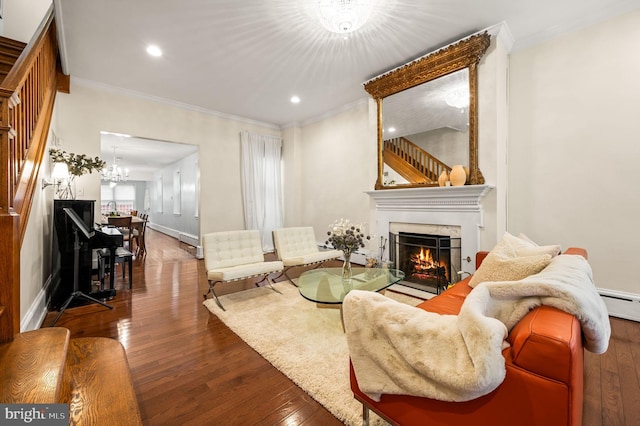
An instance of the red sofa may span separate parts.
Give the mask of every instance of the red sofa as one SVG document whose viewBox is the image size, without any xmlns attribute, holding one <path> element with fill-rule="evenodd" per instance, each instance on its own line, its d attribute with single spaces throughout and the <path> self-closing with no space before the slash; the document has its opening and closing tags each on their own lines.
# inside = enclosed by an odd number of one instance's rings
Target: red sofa
<svg viewBox="0 0 640 426">
<path fill-rule="evenodd" d="M 370 409 L 391 423 L 404 426 L 423 425 L 532 425 L 554 426 L 559 425 L 581 425 L 583 397 L 583 348 L 580 324 L 574 316 L 547 306 L 541 306 L 532 310 L 513 328 L 508 337 L 511 346 L 502 352 L 506 362 L 506 377 L 503 383 L 491 393 L 477 399 L 465 402 L 446 402 L 420 397 L 384 394 L 378 403 L 361 392 L 352 366 L 350 381 L 354 397 L 363 404 L 363 416 L 367 419 Z M 418 305 L 423 310 L 443 314 L 458 314 L 463 302 L 472 289 L 468 284 L 469 276 L 443 293 Z M 570 248 L 564 253 L 587 256 L 586 249 Z M 478 252 L 475 264 L 479 267 L 487 252 Z"/>
</svg>

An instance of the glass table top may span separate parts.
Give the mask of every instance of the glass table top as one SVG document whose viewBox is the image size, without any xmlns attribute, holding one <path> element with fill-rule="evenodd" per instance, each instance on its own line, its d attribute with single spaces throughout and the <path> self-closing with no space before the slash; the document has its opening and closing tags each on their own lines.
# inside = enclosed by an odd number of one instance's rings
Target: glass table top
<svg viewBox="0 0 640 426">
<path fill-rule="evenodd" d="M 349 280 L 343 280 L 342 275 L 342 267 L 338 268 L 320 268 L 303 272 L 299 278 L 297 285 L 300 293 L 303 297 L 313 302 L 329 304 L 341 304 L 348 291 L 355 290 L 380 291 L 398 282 L 404 278 L 404 271 L 393 269 L 367 268 L 361 267 L 352 267 L 352 278 Z"/>
</svg>

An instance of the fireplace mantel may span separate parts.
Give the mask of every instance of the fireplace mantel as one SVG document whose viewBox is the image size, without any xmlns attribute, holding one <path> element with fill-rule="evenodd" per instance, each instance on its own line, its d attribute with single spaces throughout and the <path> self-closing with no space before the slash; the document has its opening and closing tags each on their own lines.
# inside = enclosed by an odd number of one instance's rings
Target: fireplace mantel
<svg viewBox="0 0 640 426">
<path fill-rule="evenodd" d="M 477 210 L 481 208 L 481 201 L 485 194 L 491 190 L 494 186 L 484 185 L 467 185 L 456 187 L 434 187 L 376 190 L 367 192 L 367 194 L 375 200 L 377 209 L 382 210 L 443 210 Z"/>
<path fill-rule="evenodd" d="M 493 187 L 489 185 L 467 185 L 458 187 L 433 187 L 375 190 L 366 193 L 375 200 L 376 208 L 376 227 L 377 235 L 384 236 L 389 234 L 390 223 L 400 223 L 459 226 L 461 230 L 461 254 L 463 259 L 470 259 L 469 263 L 463 260 L 463 270 L 471 273 L 475 271 L 475 254 L 479 250 L 480 230 L 483 226 L 482 199 Z"/>
</svg>

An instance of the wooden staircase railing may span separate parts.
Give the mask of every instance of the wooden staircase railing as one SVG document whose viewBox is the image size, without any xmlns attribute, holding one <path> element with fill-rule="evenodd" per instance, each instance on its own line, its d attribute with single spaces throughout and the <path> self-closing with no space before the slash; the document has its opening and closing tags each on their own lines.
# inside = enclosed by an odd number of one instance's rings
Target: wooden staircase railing
<svg viewBox="0 0 640 426">
<path fill-rule="evenodd" d="M 0 401 L 4 403 L 65 403 L 69 405 L 69 423 L 74 425 L 87 424 L 115 424 L 142 425 L 141 417 L 125 350 L 117 340 L 93 337 L 70 339 L 69 329 L 46 327 L 20 334 L 20 251 L 34 194 L 39 189 L 38 174 L 46 146 L 56 90 L 68 92 L 69 78 L 58 73 L 58 49 L 52 5 L 31 41 L 17 59 L 0 85 L 0 366 Z M 4 52 L 5 40 L 0 39 L 0 80 L 4 70 L 13 60 L 13 45 Z"/>
<path fill-rule="evenodd" d="M 32 39 L 20 55 L 0 85 L 0 236 L 0 320 L 0 342 L 10 341 L 19 330 L 20 314 L 20 249 L 25 232 L 34 193 L 38 188 L 38 174 L 45 150 L 57 86 L 57 68 L 58 48 L 53 9 L 52 5 Z"/>
<path fill-rule="evenodd" d="M 383 149 L 384 161 L 388 165 L 404 178 L 411 183 L 419 183 L 432 184 L 437 183 L 438 178 L 443 170 L 450 174 L 451 168 L 441 161 L 407 139 L 403 137 L 399 137 L 384 141 Z"/>
</svg>

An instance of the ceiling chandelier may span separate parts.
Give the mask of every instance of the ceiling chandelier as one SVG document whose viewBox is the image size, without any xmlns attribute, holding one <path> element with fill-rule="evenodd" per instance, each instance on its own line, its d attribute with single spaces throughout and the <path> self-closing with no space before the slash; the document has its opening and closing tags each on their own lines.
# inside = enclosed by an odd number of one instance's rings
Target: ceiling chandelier
<svg viewBox="0 0 640 426">
<path fill-rule="evenodd" d="M 117 165 L 116 148 L 115 146 L 113 149 L 114 154 L 113 159 L 113 163 L 105 168 L 102 172 L 102 179 L 108 181 L 109 181 L 109 186 L 112 187 L 116 186 L 118 182 L 128 181 L 129 173 L 128 169 L 122 169 Z"/>
<path fill-rule="evenodd" d="M 352 32 L 363 26 L 370 16 L 373 6 L 373 0 L 318 0 L 318 17 L 322 25 L 329 31 L 342 34 Z"/>
</svg>

